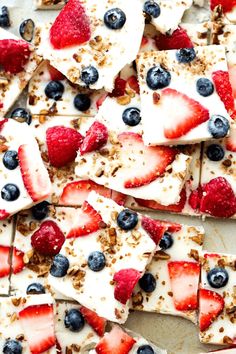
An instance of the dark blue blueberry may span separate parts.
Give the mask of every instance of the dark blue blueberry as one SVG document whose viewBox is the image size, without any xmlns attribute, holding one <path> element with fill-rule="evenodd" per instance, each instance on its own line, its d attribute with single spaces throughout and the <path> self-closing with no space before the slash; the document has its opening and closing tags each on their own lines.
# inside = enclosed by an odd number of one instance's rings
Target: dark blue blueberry
<svg viewBox="0 0 236 354">
<path fill-rule="evenodd" d="M 160 89 L 161 89 L 168 86 L 170 84 L 171 78 L 171 74 L 166 70 L 160 66 L 155 66 L 148 70 L 146 80 L 148 87 L 153 90 Z"/>
<path fill-rule="evenodd" d="M 229 277 L 228 273 L 225 269 L 220 267 L 218 267 L 211 269 L 207 274 L 207 280 L 211 287 L 215 288 L 219 288 L 223 287 L 228 283 Z"/>
<path fill-rule="evenodd" d="M 224 157 L 225 153 L 223 148 L 220 145 L 216 144 L 212 144 L 207 147 L 207 149 L 206 154 L 209 159 L 209 160 L 214 161 L 221 161 Z"/>
<path fill-rule="evenodd" d="M 152 17 L 155 18 L 159 17 L 161 12 L 160 6 L 154 1 L 150 0 L 151 1 L 146 1 L 143 8 L 145 13 L 146 13 Z"/>
<path fill-rule="evenodd" d="M 54 80 L 48 83 L 45 88 L 45 94 L 48 98 L 53 99 L 56 101 L 60 100 L 62 98 L 64 91 L 64 86 L 60 81 Z"/>
<path fill-rule="evenodd" d="M 100 271 L 105 267 L 106 261 L 105 257 L 103 253 L 98 251 L 91 252 L 88 258 L 88 266 L 91 270 L 96 272 Z"/>
<path fill-rule="evenodd" d="M 6 341 L 3 347 L 3 353 L 6 354 L 21 354 L 23 349 L 21 343 L 17 340 L 10 339 Z"/>
<path fill-rule="evenodd" d="M 43 220 L 48 215 L 49 209 L 49 203 L 46 201 L 44 201 L 32 207 L 31 212 L 32 210 L 32 216 L 37 220 Z"/>
<path fill-rule="evenodd" d="M 50 274 L 55 277 L 62 277 L 66 275 L 69 267 L 69 263 L 68 259 L 64 256 L 60 254 L 59 254 L 54 257 L 53 262 L 50 269 Z"/>
<path fill-rule="evenodd" d="M 135 126 L 139 124 L 141 120 L 140 111 L 140 109 L 133 107 L 132 107 L 125 109 L 125 110 L 122 115 L 122 118 L 125 124 L 129 126 Z"/>
<path fill-rule="evenodd" d="M 217 139 L 225 137 L 227 135 L 230 128 L 230 126 L 228 120 L 224 117 L 220 115 L 214 115 L 209 119 L 208 124 L 208 129 L 213 138 Z"/>
<path fill-rule="evenodd" d="M 97 82 L 99 77 L 99 76 L 98 72 L 96 68 L 92 66 L 87 66 L 89 67 L 84 68 L 81 73 L 81 77 L 80 77 L 83 82 L 88 86 L 93 84 Z"/>
<path fill-rule="evenodd" d="M 6 6 L 2 6 L 0 10 L 0 27 L 5 28 L 11 27 L 10 26 L 10 22 L 8 8 Z"/>
<path fill-rule="evenodd" d="M 75 108 L 82 112 L 86 111 L 90 108 L 91 104 L 91 100 L 89 96 L 85 94 L 77 94 L 74 99 L 74 104 Z"/>
<path fill-rule="evenodd" d="M 83 329 L 83 328 L 85 324 L 84 318 L 80 311 L 73 308 L 65 312 L 64 324 L 66 328 L 73 332 L 78 332 Z"/>
<path fill-rule="evenodd" d="M 45 294 L 45 290 L 44 286 L 40 283 L 31 283 L 27 288 L 26 293 L 29 294 Z"/>
<path fill-rule="evenodd" d="M 32 41 L 34 35 L 34 31 L 35 25 L 32 19 L 28 19 L 26 20 L 25 20 L 21 23 L 19 28 L 19 32 L 22 38 L 27 41 L 30 42 Z"/>
<path fill-rule="evenodd" d="M 27 110 L 23 108 L 16 108 L 16 109 L 12 111 L 11 115 L 11 119 L 12 118 L 19 122 L 25 122 L 29 125 L 31 124 L 32 118 L 32 117 L 28 110 Z"/>
<path fill-rule="evenodd" d="M 2 199 L 3 199 L 10 202 L 13 201 L 15 201 L 20 195 L 20 191 L 18 187 L 14 184 L 8 183 L 3 187 L 1 191 L 1 195 Z"/>
<path fill-rule="evenodd" d="M 148 293 L 150 293 L 154 291 L 156 287 L 156 280 L 152 274 L 150 273 L 145 273 L 139 281 L 139 285 L 141 289 Z"/>
<path fill-rule="evenodd" d="M 206 97 L 210 96 L 214 91 L 214 86 L 212 82 L 209 79 L 205 78 L 199 78 L 196 83 L 196 87 L 197 91 L 201 96 Z"/>
<path fill-rule="evenodd" d="M 140 346 L 137 350 L 137 354 L 153 354 L 155 353 L 153 349 L 150 345 L 144 345 Z"/>
<path fill-rule="evenodd" d="M 137 225 L 138 221 L 138 214 L 135 212 L 128 209 L 124 209 L 118 214 L 117 221 L 118 226 L 122 229 L 127 231 L 132 229 Z"/>
<path fill-rule="evenodd" d="M 173 238 L 171 234 L 167 232 L 166 231 L 160 241 L 159 245 L 162 250 L 166 250 L 170 248 L 173 244 Z"/>
<path fill-rule="evenodd" d="M 189 63 L 194 60 L 196 56 L 196 52 L 195 52 L 194 48 L 183 48 L 178 50 L 177 49 L 176 56 L 177 60 L 181 63 Z"/>
<path fill-rule="evenodd" d="M 17 168 L 19 163 L 18 160 L 18 155 L 16 151 L 12 150 L 7 150 L 9 151 L 6 151 L 3 157 L 3 163 L 6 168 L 10 170 L 13 170 Z"/>
<path fill-rule="evenodd" d="M 114 8 L 107 11 L 104 16 L 104 22 L 106 26 L 110 29 L 114 30 L 118 30 L 122 28 L 124 25 L 126 21 L 126 16 L 124 12 L 120 9 L 118 8 Z"/>
</svg>

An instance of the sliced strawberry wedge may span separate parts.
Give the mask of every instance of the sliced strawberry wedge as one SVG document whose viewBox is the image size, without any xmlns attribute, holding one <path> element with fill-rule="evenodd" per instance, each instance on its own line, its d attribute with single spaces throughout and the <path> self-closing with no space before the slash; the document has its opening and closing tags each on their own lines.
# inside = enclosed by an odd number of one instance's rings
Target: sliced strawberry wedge
<svg viewBox="0 0 236 354">
<path fill-rule="evenodd" d="M 87 198 L 89 193 L 92 191 L 96 191 L 99 194 L 107 198 L 111 198 L 111 190 L 90 180 L 80 180 L 82 181 L 77 181 L 69 183 L 64 187 L 62 194 L 60 198 L 59 202 L 61 205 L 70 206 L 75 206 L 82 205 Z"/>
<path fill-rule="evenodd" d="M 24 252 L 21 251 L 14 247 L 13 249 L 12 262 L 12 268 L 13 274 L 16 274 L 22 271 L 25 265 L 23 258 L 24 258 Z"/>
<path fill-rule="evenodd" d="M 4 220 L 10 216 L 10 214 L 4 210 L 0 209 L 0 220 Z"/>
<path fill-rule="evenodd" d="M 193 129 L 205 122 L 209 119 L 209 111 L 198 102 L 184 94 L 173 89 L 169 88 L 162 90 L 161 97 L 159 104 L 160 109 L 167 114 L 163 115 L 163 119 L 165 118 L 164 127 L 164 134 L 167 139 L 176 139 L 181 137 L 185 135 Z"/>
<path fill-rule="evenodd" d="M 8 246 L 2 246 L 1 244 L 0 249 L 0 278 L 2 278 L 8 276 L 10 273 L 10 266 L 9 262 L 10 252 L 10 247 Z"/>
<path fill-rule="evenodd" d="M 19 312 L 19 316 L 20 322 L 24 331 L 25 336 L 29 345 L 31 353 L 34 354 L 39 354 L 44 352 L 48 350 L 56 344 L 56 340 L 54 332 L 54 324 L 53 309 L 53 305 L 44 304 L 40 305 L 35 305 L 29 306 Z"/>
<path fill-rule="evenodd" d="M 47 66 L 50 76 L 51 80 L 57 80 L 55 81 L 60 80 L 58 81 L 63 80 L 65 79 L 65 76 L 59 71 L 48 63 Z"/>
<path fill-rule="evenodd" d="M 100 227 L 100 226 L 102 219 L 100 215 L 86 200 L 82 206 L 81 211 L 81 212 L 78 218 L 75 222 L 74 226 L 69 232 L 66 237 L 69 238 L 75 238 L 85 236 L 89 234 L 97 231 Z"/>
<path fill-rule="evenodd" d="M 168 225 L 167 225 L 160 220 L 158 220 L 152 219 L 146 216 L 142 216 L 141 224 L 144 229 L 149 235 L 156 244 L 158 245 L 165 232 L 168 230 Z"/>
<path fill-rule="evenodd" d="M 123 304 L 126 304 L 127 302 L 130 298 L 132 294 L 134 288 L 138 281 L 141 277 L 141 273 L 137 270 L 132 268 L 127 268 L 129 269 L 123 269 L 115 273 L 113 279 L 116 284 L 115 287 L 114 292 L 114 298 Z"/>
<path fill-rule="evenodd" d="M 95 121 L 90 127 L 86 133 L 86 135 L 80 147 L 80 154 L 82 155 L 89 152 L 101 149 L 104 145 L 106 145 L 108 138 L 108 130 L 106 126 L 100 122 L 99 121 Z"/>
<path fill-rule="evenodd" d="M 228 68 L 229 78 L 232 89 L 233 95 L 235 99 L 236 97 L 236 65 L 231 65 L 227 64 L 229 65 Z"/>
<path fill-rule="evenodd" d="M 25 144 L 20 146 L 18 150 L 18 154 L 19 162 L 21 173 L 25 188 L 33 201 L 36 202 L 47 198 L 50 193 L 51 189 L 51 183 L 46 169 L 41 159 L 40 153 L 37 147 L 33 147 L 30 145 Z"/>
<path fill-rule="evenodd" d="M 106 319 L 97 315 L 96 312 L 93 311 L 83 306 L 80 309 L 80 311 L 89 325 L 90 325 L 99 336 L 103 336 L 105 332 L 105 328 L 107 321 Z"/>
<path fill-rule="evenodd" d="M 197 297 L 200 272 L 200 267 L 199 263 L 194 262 L 177 261 L 168 263 L 168 268 L 171 285 L 171 288 L 173 293 L 173 297 L 175 308 L 180 311 L 195 310 L 198 306 L 198 301 Z"/>
<path fill-rule="evenodd" d="M 207 330 L 214 321 L 222 312 L 224 308 L 224 300 L 222 296 L 217 293 L 213 291 L 204 289 L 200 289 L 199 292 L 199 320 L 200 330 L 203 331 Z"/>
<path fill-rule="evenodd" d="M 127 177 L 124 183 L 124 188 L 134 188 L 142 186 L 148 184 L 164 174 L 166 171 L 167 166 L 169 166 L 174 160 L 178 151 L 177 149 L 165 146 L 148 147 L 144 145 L 142 138 L 139 134 L 133 133 L 123 133 L 118 136 L 118 138 L 121 144 L 121 158 L 125 167 L 122 169 L 122 173 Z"/>
<path fill-rule="evenodd" d="M 123 194 L 123 193 L 112 190 L 111 191 L 111 199 L 112 199 L 118 204 L 122 206 L 124 206 L 127 198 L 127 195 Z"/>
<path fill-rule="evenodd" d="M 113 326 L 112 330 L 108 333 L 105 334 L 105 335 L 96 346 L 95 350 L 97 354 L 128 354 L 136 342 L 136 341 L 125 332 L 118 326 Z"/>
<path fill-rule="evenodd" d="M 231 135 L 227 138 L 226 138 L 225 142 L 226 144 L 226 148 L 227 150 L 232 152 L 236 152 L 236 129 L 231 129 L 230 134 Z"/>
<path fill-rule="evenodd" d="M 221 70 L 217 71 L 212 74 L 212 78 L 216 88 L 216 90 L 220 98 L 229 114 L 233 112 L 234 110 L 234 100 L 233 93 L 230 81 L 230 79 L 228 71 L 224 71 Z"/>
</svg>

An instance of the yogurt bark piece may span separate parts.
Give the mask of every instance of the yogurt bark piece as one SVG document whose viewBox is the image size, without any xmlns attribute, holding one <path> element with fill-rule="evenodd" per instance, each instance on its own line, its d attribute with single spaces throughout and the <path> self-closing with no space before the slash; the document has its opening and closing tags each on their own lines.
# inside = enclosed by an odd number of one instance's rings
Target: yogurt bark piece
<svg viewBox="0 0 236 354">
<path fill-rule="evenodd" d="M 75 0 L 70 0 L 63 9 L 54 23 L 44 24 L 39 28 L 36 43 L 40 42 L 39 51 L 55 67 L 61 72 L 73 83 L 93 89 L 98 89 L 105 88 L 106 91 L 111 92 L 114 86 L 114 82 L 115 78 L 123 67 L 131 62 L 135 59 L 139 49 L 144 29 L 144 17 L 142 11 L 142 2 L 139 0 L 135 0 L 135 17 L 131 6 L 124 0 L 108 1 L 97 2 L 96 0 L 86 0 L 82 2 L 78 2 Z M 114 14 L 115 21 L 111 24 L 111 17 L 113 13 L 113 9 L 117 9 Z M 80 15 L 80 23 L 76 20 Z M 63 29 L 60 23 L 64 23 Z"/>
<path fill-rule="evenodd" d="M 200 273 L 199 254 L 202 249 L 204 237 L 204 229 L 201 227 L 190 226 L 171 223 L 170 222 L 159 244 L 161 250 L 157 251 L 154 256 L 152 261 L 147 268 L 146 272 L 139 282 L 135 289 L 132 299 L 132 308 L 137 310 L 161 313 L 171 315 L 180 316 L 190 320 L 196 323 L 197 319 L 198 302 L 197 297 Z"/>
<path fill-rule="evenodd" d="M 0 293 L 1 295 L 5 295 L 9 293 L 9 288 L 10 282 L 9 284 L 10 266 L 10 260 L 11 248 L 13 232 L 13 219 L 9 219 L 4 221 L 0 221 Z M 16 267 L 15 270 L 16 272 Z"/>
<path fill-rule="evenodd" d="M 142 53 L 138 55 L 137 63 L 140 88 L 142 112 L 142 116 L 144 131 L 144 142 L 146 145 L 171 144 L 190 144 L 211 139 L 215 136 L 219 137 L 228 135 L 229 126 L 232 122 L 229 115 L 226 110 L 225 105 L 230 114 L 234 111 L 233 99 L 228 91 L 220 91 L 220 82 L 228 80 L 229 82 L 227 64 L 225 54 L 225 48 L 222 46 L 200 46 L 195 48 Z M 215 129 L 215 123 L 216 115 L 220 115 L 224 126 L 221 132 Z M 206 78 L 209 85 L 209 90 L 205 91 L 202 87 L 201 82 L 205 83 Z M 158 128 L 153 130 L 153 124 Z M 228 83 L 230 91 L 231 90 L 230 83 Z M 226 100 L 227 92 L 229 96 Z"/>
<path fill-rule="evenodd" d="M 4 116 L 14 103 L 27 84 L 42 59 L 41 57 L 36 54 L 32 45 L 17 37 L 4 29 L 0 28 L 0 64 L 2 69 L 0 76 L 0 117 L 4 117 Z"/>
<path fill-rule="evenodd" d="M 51 191 L 51 183 L 46 169 L 43 164 L 37 143 L 29 127 L 26 123 L 19 123 L 12 119 L 2 119 L 0 122 L 0 131 L 1 135 L 0 148 L 0 188 L 1 192 L 0 203 L 0 219 L 3 219 L 15 213 L 47 198 Z"/>
<path fill-rule="evenodd" d="M 1 303 L 0 328 L 1 329 L 0 342 L 0 349 L 2 353 L 10 346 L 9 351 L 13 345 L 10 341 L 14 341 L 14 347 L 14 348 L 21 349 L 23 354 L 38 353 L 44 353 L 57 354 L 56 345 L 56 340 L 54 328 L 54 306 L 52 297 L 48 295 L 33 295 L 33 296 L 1 298 Z"/>
<path fill-rule="evenodd" d="M 200 337 L 200 341 L 204 343 L 220 344 L 225 345 L 231 345 L 236 344 L 235 310 L 235 292 L 236 270 L 235 265 L 236 259 L 235 255 L 210 253 L 205 251 L 202 255 L 201 260 L 202 267 L 201 276 L 201 288 L 199 294 L 199 315 Z"/>
<path fill-rule="evenodd" d="M 35 0 L 35 5 L 36 9 L 43 10 L 55 10 L 60 9 L 66 4 L 66 0 Z"/>
<path fill-rule="evenodd" d="M 99 315 L 115 322 L 122 323 L 126 321 L 129 311 L 129 300 L 135 285 L 144 272 L 147 265 L 151 260 L 153 254 L 156 249 L 163 228 L 161 227 L 159 232 L 153 234 L 155 221 L 148 218 L 146 223 L 142 216 L 123 208 L 110 199 L 102 197 L 93 191 L 89 195 L 81 210 L 81 214 L 74 218 L 74 222 L 59 255 L 55 257 L 50 271 L 49 282 L 52 287 L 63 292 L 64 296 L 69 296 Z M 126 226 L 119 221 L 126 214 L 131 216 L 132 224 L 127 225 L 127 230 L 122 229 Z M 150 237 L 155 236 L 155 243 Z M 96 284 L 96 291 L 95 291 L 92 284 Z M 110 305 L 106 306 L 108 301 Z"/>
</svg>

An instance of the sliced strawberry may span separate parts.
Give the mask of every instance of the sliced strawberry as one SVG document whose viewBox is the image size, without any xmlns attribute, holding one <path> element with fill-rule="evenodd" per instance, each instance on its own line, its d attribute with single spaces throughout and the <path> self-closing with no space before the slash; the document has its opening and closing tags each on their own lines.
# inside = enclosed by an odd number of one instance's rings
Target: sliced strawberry
<svg viewBox="0 0 236 354">
<path fill-rule="evenodd" d="M 50 193 L 51 189 L 51 183 L 46 169 L 42 161 L 38 148 L 33 151 L 31 145 L 26 144 L 20 146 L 18 150 L 18 154 L 19 162 L 21 173 L 25 188 L 33 201 L 36 202 L 47 198 Z"/>
<path fill-rule="evenodd" d="M 119 97 L 124 95 L 125 94 L 126 84 L 126 80 L 123 79 L 118 76 L 115 80 L 115 86 L 111 94 L 109 95 L 112 97 Z"/>
<path fill-rule="evenodd" d="M 101 149 L 107 142 L 108 138 L 108 131 L 105 125 L 97 121 L 95 121 L 86 133 L 86 135 L 80 147 L 80 154 L 82 155 L 89 152 Z"/>
<path fill-rule="evenodd" d="M 213 291 L 204 289 L 200 289 L 199 292 L 199 320 L 200 330 L 203 331 L 207 330 L 210 326 L 215 320 L 222 312 L 224 308 L 224 300 L 222 296 L 217 293 Z"/>
<path fill-rule="evenodd" d="M 96 346 L 95 350 L 97 354 L 128 354 L 136 342 L 136 341 L 125 332 L 118 326 L 113 326 L 112 330 L 108 333 L 105 334 L 105 335 Z"/>
<path fill-rule="evenodd" d="M 0 278 L 2 278 L 9 275 L 10 273 L 10 266 L 9 262 L 10 252 L 10 247 L 8 246 L 4 246 L 0 245 Z"/>
<path fill-rule="evenodd" d="M 158 220 L 152 219 L 146 216 L 142 216 L 141 224 L 144 230 L 147 232 L 154 242 L 158 245 L 165 232 L 168 230 L 168 226 L 160 220 Z"/>
<path fill-rule="evenodd" d="M 141 277 L 141 273 L 137 270 L 135 269 L 130 268 L 126 269 L 123 269 L 115 273 L 113 279 L 116 283 L 114 291 L 114 298 L 123 304 L 126 304 L 127 302 L 130 298 L 132 294 L 134 288 L 138 281 Z"/>
<path fill-rule="evenodd" d="M 123 133 L 118 136 L 119 141 L 121 144 L 121 156 L 124 163 L 125 168 L 122 170 L 127 178 L 124 182 L 124 188 L 134 188 L 142 186 L 148 184 L 164 174 L 166 171 L 167 166 L 169 166 L 174 160 L 178 151 L 177 149 L 166 146 L 162 146 L 150 147 L 144 145 L 142 138 L 139 134 L 128 132 L 130 133 Z"/>
<path fill-rule="evenodd" d="M 54 22 L 50 30 L 50 41 L 52 45 L 55 49 L 62 49 L 71 46 L 80 45 L 88 41 L 91 36 L 90 21 L 80 0 L 69 0 L 68 2 L 61 11 Z"/>
<path fill-rule="evenodd" d="M 108 95 L 108 93 L 106 93 L 104 94 L 97 99 L 96 104 L 97 109 L 101 108 L 100 107 L 103 103 Z"/>
<path fill-rule="evenodd" d="M 234 100 L 232 88 L 230 83 L 229 74 L 227 71 L 223 71 L 219 70 L 220 71 L 217 71 L 212 74 L 212 78 L 216 88 L 216 90 L 228 113 L 231 114 L 234 110 Z"/>
<path fill-rule="evenodd" d="M 141 47 L 144 47 L 148 42 L 148 38 L 145 36 L 143 36 L 142 39 L 141 43 Z"/>
<path fill-rule="evenodd" d="M 236 152 L 236 129 L 231 129 L 230 132 L 230 136 L 225 140 L 226 148 L 227 150 L 232 152 Z"/>
<path fill-rule="evenodd" d="M 204 256 L 205 259 L 211 258 L 209 259 L 214 258 L 212 259 L 216 258 L 220 258 L 221 256 L 219 254 L 215 253 L 205 253 Z"/>
<path fill-rule="evenodd" d="M 59 203 L 66 206 L 75 206 L 82 205 L 87 198 L 89 193 L 92 191 L 96 191 L 99 194 L 107 198 L 111 198 L 111 190 L 90 180 L 79 180 L 81 181 L 77 181 L 69 183 L 64 187 L 62 194 L 60 198 Z"/>
<path fill-rule="evenodd" d="M 159 106 L 163 113 L 163 120 L 165 116 L 164 129 L 164 134 L 167 139 L 176 139 L 181 137 L 209 119 L 209 111 L 204 107 L 197 101 L 193 99 L 182 93 L 170 88 L 168 88 L 161 91 L 161 98 L 159 102 Z M 171 106 L 173 108 L 170 110 Z"/>
<path fill-rule="evenodd" d="M 124 206 L 127 198 L 127 195 L 123 194 L 123 193 L 112 190 L 111 191 L 111 199 L 112 199 L 118 204 L 122 206 Z"/>
<path fill-rule="evenodd" d="M 107 323 L 107 320 L 104 318 L 97 315 L 96 312 L 93 311 L 88 309 L 88 308 L 82 306 L 80 309 L 80 311 L 89 325 L 90 325 L 99 336 L 103 336 L 105 332 L 105 328 Z"/>
<path fill-rule="evenodd" d="M 48 128 L 46 132 L 46 140 L 49 160 L 52 166 L 57 167 L 62 167 L 75 160 L 78 150 L 82 143 L 83 139 L 82 135 L 74 129 L 62 126 L 53 126 L 55 127 Z"/>
<path fill-rule="evenodd" d="M 170 276 L 171 288 L 173 293 L 173 297 L 175 308 L 180 311 L 195 310 L 198 306 L 198 297 L 197 299 L 200 270 L 200 264 L 195 262 L 176 261 L 174 262 L 169 262 L 168 264 L 169 278 Z"/>
<path fill-rule="evenodd" d="M 0 131 L 3 129 L 4 125 L 8 120 L 9 119 L 0 119 Z"/>
<path fill-rule="evenodd" d="M 4 71 L 8 72 L 12 74 L 16 74 L 22 71 L 23 71 L 24 67 L 28 61 L 29 59 L 30 53 L 31 53 L 29 45 L 26 41 L 21 40 L 9 39 L 4 39 L 0 40 L 0 66 L 2 66 L 4 70 Z"/>
<path fill-rule="evenodd" d="M 41 305 L 35 305 L 29 306 L 19 312 L 19 316 L 20 322 L 24 331 L 25 336 L 29 345 L 31 353 L 34 354 L 39 354 L 44 352 L 48 350 L 56 344 L 56 340 L 54 332 L 53 304 L 43 304 Z"/>
<path fill-rule="evenodd" d="M 177 204 L 173 204 L 166 206 L 158 203 L 158 202 L 151 200 L 146 200 L 135 198 L 135 201 L 141 206 L 152 209 L 157 210 L 173 212 L 179 213 L 177 212 L 182 212 L 183 209 L 186 203 L 186 199 L 187 199 L 186 195 L 186 191 L 185 188 L 183 188 L 180 194 L 180 200 Z"/>
<path fill-rule="evenodd" d="M 236 100 L 236 65 L 229 65 L 228 68 L 230 84 L 231 84 L 233 95 Z"/>
<path fill-rule="evenodd" d="M 156 39 L 156 44 L 159 50 L 168 50 L 175 49 L 188 48 L 192 48 L 193 44 L 187 33 L 185 29 L 181 28 L 177 28 L 171 35 L 165 35 L 160 33 L 156 36 L 155 41 Z"/>
<path fill-rule="evenodd" d="M 25 265 L 23 258 L 24 258 L 24 252 L 21 251 L 14 247 L 13 249 L 12 262 L 12 268 L 13 274 L 16 274 L 22 271 Z"/>
<path fill-rule="evenodd" d="M 0 220 L 4 220 L 8 218 L 10 215 L 9 213 L 4 210 L 0 209 Z"/>
<path fill-rule="evenodd" d="M 210 0 L 210 2 L 211 10 L 213 11 L 216 6 L 221 5 L 224 13 L 231 12 L 236 5 L 236 0 Z"/>
<path fill-rule="evenodd" d="M 59 71 L 54 67 L 52 66 L 48 63 L 47 65 L 50 76 L 50 79 L 53 80 L 58 80 L 58 81 L 66 79 L 65 78 L 65 76 Z"/>
<path fill-rule="evenodd" d="M 75 227 L 72 228 L 67 235 L 67 238 L 75 238 L 85 236 L 98 230 L 99 230 L 102 219 L 100 215 L 86 200 L 82 206 L 81 211 L 81 212 L 78 219 L 75 223 Z"/>
<path fill-rule="evenodd" d="M 138 81 L 136 76 L 132 75 L 134 76 L 130 76 L 127 80 L 127 83 L 131 89 L 135 91 L 138 95 L 140 93 L 140 89 Z"/>
</svg>

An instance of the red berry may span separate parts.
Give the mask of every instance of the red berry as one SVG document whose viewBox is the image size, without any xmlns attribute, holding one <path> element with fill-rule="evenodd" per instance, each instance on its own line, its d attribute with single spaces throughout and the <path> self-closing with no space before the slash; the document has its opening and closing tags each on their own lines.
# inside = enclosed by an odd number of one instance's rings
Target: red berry
<svg viewBox="0 0 236 354">
<path fill-rule="evenodd" d="M 115 273 L 113 279 L 116 283 L 115 287 L 114 294 L 115 299 L 124 304 L 128 301 L 132 294 L 134 288 L 138 281 L 141 277 L 141 273 L 138 270 L 130 268 L 128 269 L 123 269 Z"/>
<path fill-rule="evenodd" d="M 236 6 L 236 0 L 210 0 L 210 2 L 211 10 L 213 11 L 216 6 L 221 5 L 224 13 L 232 11 L 233 7 Z"/>
<path fill-rule="evenodd" d="M 31 52 L 28 43 L 22 40 L 6 39 L 2 39 L 4 40 L 0 40 L 0 65 L 5 69 L 3 70 L 12 74 L 16 74 L 22 71 L 23 71 L 24 67 L 28 61 Z"/>
<path fill-rule="evenodd" d="M 219 70 L 220 71 L 217 71 L 212 74 L 212 78 L 216 88 L 216 90 L 228 113 L 231 114 L 234 110 L 234 101 L 233 92 L 229 77 L 229 73 L 227 71 L 223 71 Z"/>
<path fill-rule="evenodd" d="M 112 97 L 119 97 L 124 95 L 125 94 L 126 84 L 126 80 L 123 79 L 118 76 L 115 80 L 115 86 L 111 94 L 109 95 Z"/>
<path fill-rule="evenodd" d="M 172 35 L 166 35 L 159 33 L 157 37 L 156 35 L 155 41 L 156 39 L 156 44 L 159 50 L 182 49 L 180 48 L 192 48 L 193 44 L 187 33 L 185 29 L 179 28 L 172 33 Z"/>
<path fill-rule="evenodd" d="M 108 131 L 105 125 L 97 121 L 95 121 L 91 126 L 87 132 L 82 144 L 81 143 L 80 150 L 80 154 L 82 155 L 86 153 L 91 152 L 95 150 L 99 150 L 101 148 L 107 143 L 108 137 Z"/>
</svg>

